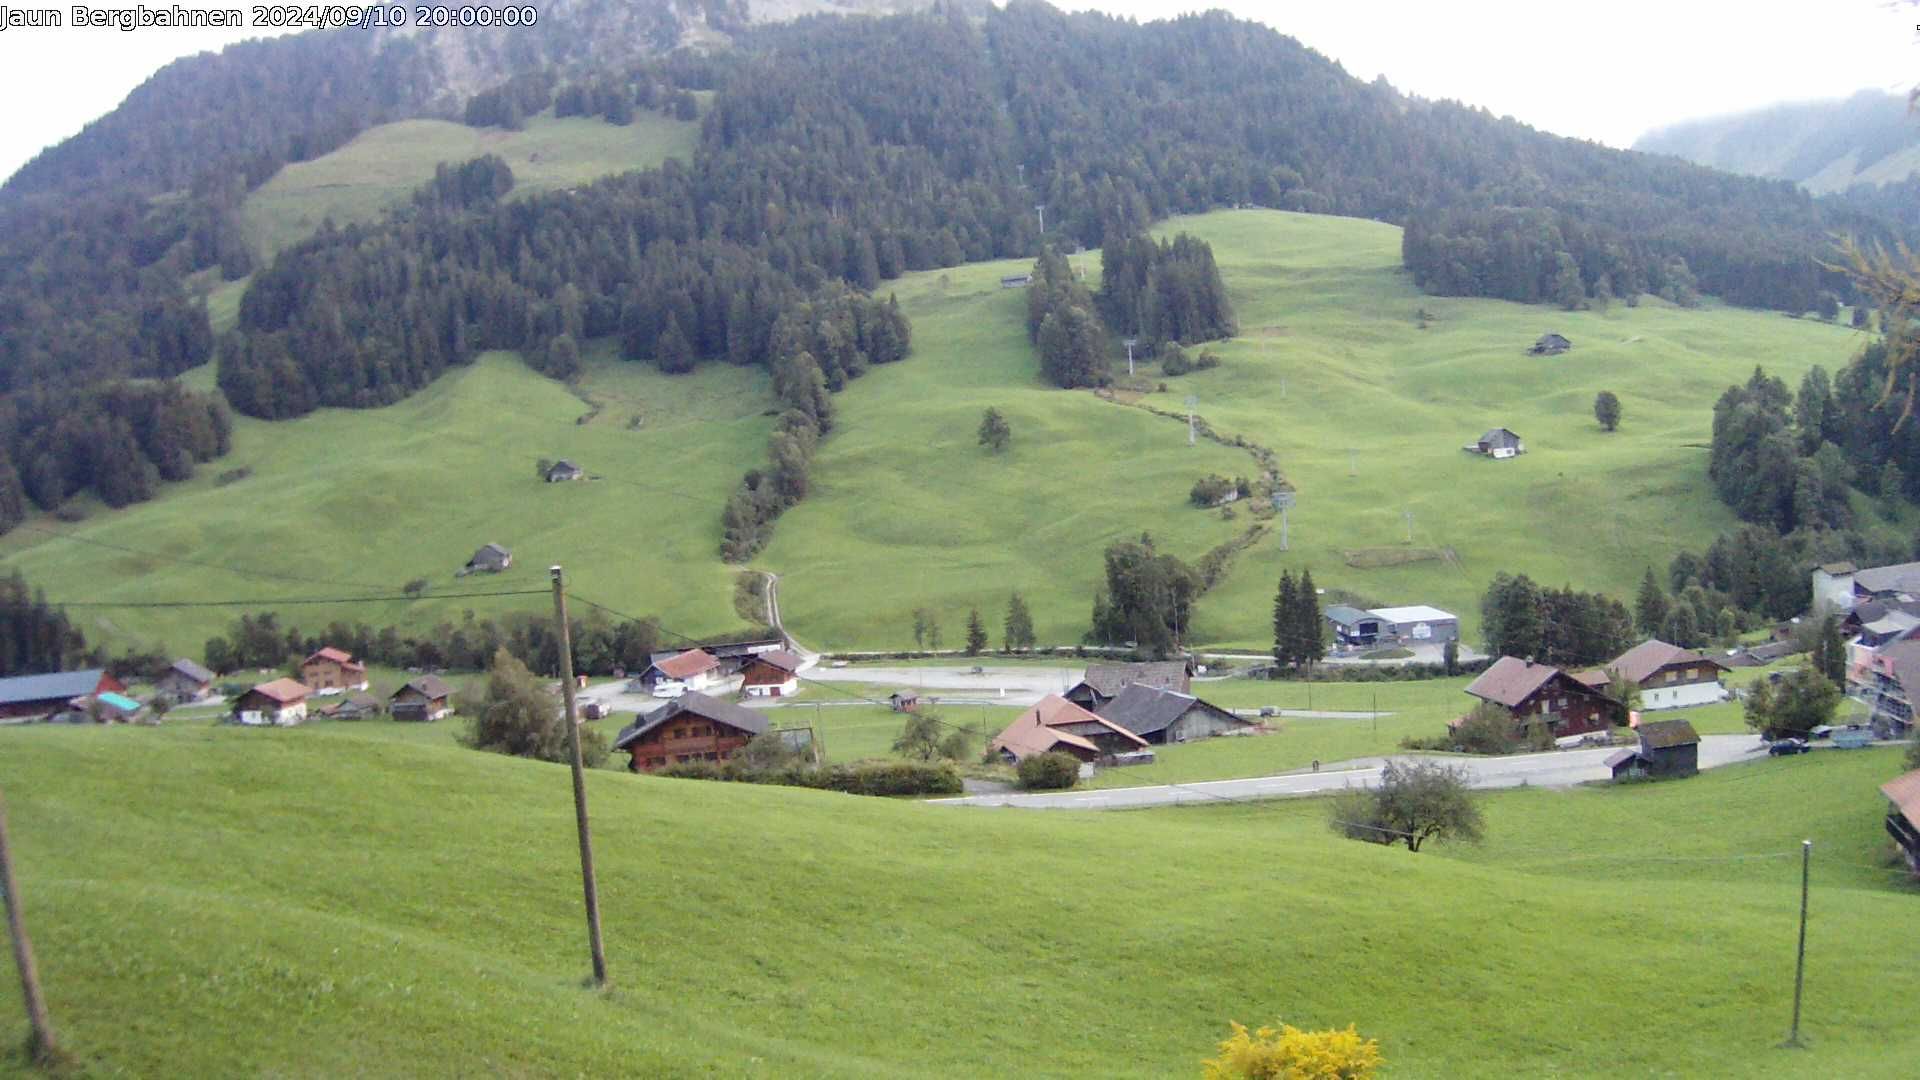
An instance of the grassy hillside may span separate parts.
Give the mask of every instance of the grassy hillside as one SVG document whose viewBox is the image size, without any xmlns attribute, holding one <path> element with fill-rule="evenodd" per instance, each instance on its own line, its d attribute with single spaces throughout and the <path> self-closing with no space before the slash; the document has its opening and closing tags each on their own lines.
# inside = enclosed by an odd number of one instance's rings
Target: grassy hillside
<svg viewBox="0 0 1920 1080">
<path fill-rule="evenodd" d="M 432 583 L 425 599 L 414 602 L 282 607 L 282 619 L 316 629 L 335 617 L 423 627 L 465 611 L 549 610 L 541 597 L 494 600 L 433 599 L 436 593 L 544 588 L 550 563 L 566 563 L 578 592 L 635 614 L 655 614 L 685 634 L 719 633 L 741 624 L 731 605 L 733 573 L 717 559 L 723 498 L 745 465 L 761 456 L 770 421 L 760 415 L 766 394 L 763 375 L 717 364 L 680 379 L 596 355 L 581 388 L 604 407 L 590 424 L 576 422 L 590 407 L 566 387 L 533 373 L 508 354 L 490 354 L 398 405 L 371 411 L 326 410 L 292 422 L 237 421 L 233 454 L 153 503 L 56 528 L 98 543 L 62 540 L 33 525 L 0 539 L 8 560 L 55 599 L 94 601 L 260 599 L 239 609 L 75 609 L 90 641 L 159 643 L 190 651 L 245 610 L 274 608 L 273 599 L 391 594 L 416 577 Z M 513 551 L 516 564 L 505 574 L 454 579 L 475 548 L 496 541 Z M 548 486 L 536 477 L 536 462 L 565 456 L 605 479 Z M 221 486 L 218 472 L 249 469 L 247 478 Z"/>
<path fill-rule="evenodd" d="M 1920 1045 L 1908 1018 L 1920 975 L 1886 937 L 1909 923 L 1916 896 L 1875 870 L 1881 803 L 1872 786 L 1896 767 L 1893 753 L 1834 755 L 1689 782 L 1564 796 L 1522 791 L 1489 800 L 1491 840 L 1484 852 L 1410 854 L 1331 838 L 1312 804 L 1096 815 L 982 812 L 817 793 L 595 774 L 589 777 L 613 990 L 589 992 L 565 770 L 389 737 L 400 724 L 323 729 L 16 729 L 1 760 L 24 895 L 53 1015 L 81 1069 L 130 1074 L 929 1076 L 1161 1076 L 1189 1074 L 1232 1019 L 1358 1026 L 1381 1040 L 1393 1076 L 1560 1075 L 1905 1076 Z M 1820 851 L 1808 974 L 1807 1052 L 1780 1052 L 1790 1001 L 1797 891 L 1787 819 L 1817 804 Z M 1651 1007 L 1668 1018 L 1669 1038 L 1621 1038 Z M 18 989 L 0 979 L 0 1015 L 19 1031 Z M 20 1069 L 18 1039 L 6 1037 L 0 1068 Z M 1070 1023 L 1049 1023 L 1064 1001 L 1080 1002 Z"/>
<path fill-rule="evenodd" d="M 1213 427 L 1271 447 L 1299 496 L 1287 553 L 1268 535 L 1197 606 L 1193 642 L 1266 648 L 1273 586 L 1283 568 L 1312 569 L 1318 583 L 1376 604 L 1431 603 L 1462 614 L 1473 637 L 1480 592 L 1498 570 L 1629 596 L 1642 572 L 1734 525 L 1703 474 L 1714 398 L 1759 363 L 1795 382 L 1811 364 L 1844 365 L 1863 338 L 1836 325 L 1716 306 L 1683 311 L 1654 300 L 1595 313 L 1418 294 L 1398 266 L 1399 230 L 1375 222 L 1250 210 L 1169 222 L 1213 242 L 1242 323 L 1242 337 L 1213 346 L 1223 366 L 1170 381 L 1143 404 L 1176 412 L 1190 392 Z M 555 557 L 575 565 L 583 586 L 695 634 L 732 625 L 726 570 L 716 559 L 720 507 L 742 471 L 764 460 L 766 394 L 760 378 L 714 364 L 678 380 L 603 357 L 584 386 L 605 408 L 589 426 L 573 424 L 586 405 L 503 357 L 492 357 L 399 406 L 366 413 L 333 412 L 282 425 L 241 422 L 236 456 L 218 468 L 252 467 L 251 479 L 223 490 L 207 475 L 148 504 L 69 527 L 79 535 L 137 548 L 331 580 L 395 585 L 420 575 L 440 582 L 482 541 L 519 542 L 528 577 Z M 810 647 L 897 648 L 909 642 L 914 608 L 935 611 L 948 646 L 961 644 L 968 610 L 978 606 L 996 642 L 1009 591 L 1027 595 L 1041 642 L 1076 642 L 1085 629 L 1106 543 L 1144 533 L 1189 560 L 1241 534 L 1252 521 L 1189 508 L 1185 493 L 1199 475 L 1252 472 L 1247 453 L 1206 441 L 1189 448 L 1180 421 L 1041 383 L 1023 331 L 1024 292 L 999 288 L 999 275 L 1027 264 L 1011 261 L 914 274 L 890 284 L 914 323 L 914 355 L 871 372 L 837 397 L 837 429 L 820 449 L 811 496 L 783 519 L 759 565 L 780 573 L 786 621 Z M 0 545 L 54 599 L 171 600 L 233 594 L 238 580 L 201 568 L 141 562 L 21 530 Z M 179 611 L 91 617 L 89 633 L 173 634 L 177 648 L 193 648 L 231 614 Z M 565 454 L 614 479 L 557 492 L 531 482 L 534 459 Z M 1530 453 L 1501 463 L 1462 453 L 1459 446 L 1500 424 L 1521 432 Z M 1012 448 L 994 456 L 975 443 L 980 414 L 991 405 L 1009 416 Z M 1625 407 L 1621 430 L 1603 434 L 1590 415 L 1597 390 L 1613 389 Z M 1526 357 L 1523 349 L 1547 329 L 1569 335 L 1575 348 L 1559 358 Z M 415 620 L 453 608 L 428 604 L 365 617 Z M 1076 258 L 1097 279 L 1097 254 Z"/>
<path fill-rule="evenodd" d="M 388 207 L 404 202 L 416 188 L 432 178 L 437 163 L 458 163 L 490 153 L 503 157 L 514 173 L 516 194 L 572 187 L 606 175 L 655 166 L 669 157 L 691 157 L 699 126 L 642 110 L 628 127 L 615 126 L 593 118 L 539 116 L 529 120 L 524 130 L 478 129 L 442 120 L 409 120 L 373 127 L 334 152 L 312 160 L 288 165 L 248 197 L 243 208 L 244 226 L 258 253 L 268 256 L 314 232 L 329 217 L 336 225 L 372 220 Z"/>
</svg>

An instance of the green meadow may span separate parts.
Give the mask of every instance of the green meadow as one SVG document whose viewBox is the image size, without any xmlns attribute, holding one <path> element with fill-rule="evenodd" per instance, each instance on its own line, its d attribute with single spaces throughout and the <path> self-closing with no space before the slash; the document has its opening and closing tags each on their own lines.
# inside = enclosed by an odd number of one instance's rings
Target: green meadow
<svg viewBox="0 0 1920 1080">
<path fill-rule="evenodd" d="M 1192 1076 L 1232 1020 L 1357 1027 L 1380 1041 L 1391 1075 L 1907 1077 L 1920 1046 L 1909 1009 L 1920 977 L 1898 940 L 1920 896 L 1889 872 L 1876 785 L 1899 768 L 1891 750 L 1758 762 L 1678 783 L 1571 792 L 1513 791 L 1486 797 L 1487 844 L 1414 853 L 1335 839 L 1315 802 L 1101 814 L 983 811 L 815 792 L 592 773 L 588 779 L 612 987 L 589 990 L 569 786 L 564 768 L 463 750 L 410 725 L 379 723 L 259 731 L 209 727 L 10 729 L 0 762 L 24 904 L 53 1018 L 77 1073 L 144 1075 L 1110 1076 Z M 1817 841 L 1803 1051 L 1780 1050 L 1791 1005 L 1800 837 Z M 25 1074 L 18 984 L 0 979 L 0 1071 Z M 1657 1035 L 1622 1037 L 1653 1009 L 1665 1019 Z M 1082 1002 L 1069 1024 L 1048 1023 L 1065 1001 Z"/>
<path fill-rule="evenodd" d="M 530 118 L 522 131 L 474 127 L 443 120 L 408 120 L 372 127 L 338 149 L 309 161 L 290 164 L 249 195 L 242 209 L 243 225 L 258 254 L 268 258 L 317 230 L 329 219 L 336 226 L 373 221 L 389 208 L 405 203 L 419 186 L 432 179 L 437 164 L 464 162 L 490 153 L 503 158 L 514 172 L 514 195 L 565 189 L 608 175 L 656 166 L 670 157 L 691 158 L 699 126 L 642 109 L 624 128 L 582 116 L 556 119 L 549 113 Z"/>
<path fill-rule="evenodd" d="M 1283 569 L 1312 570 L 1320 587 L 1371 605 L 1429 603 L 1459 613 L 1471 641 L 1484 584 L 1500 570 L 1628 597 L 1644 571 L 1736 524 L 1708 488 L 1704 468 L 1714 398 L 1759 363 L 1795 382 L 1811 364 L 1844 365 L 1864 338 L 1841 326 L 1713 305 L 1685 311 L 1653 299 L 1596 313 L 1419 294 L 1399 267 L 1399 230 L 1376 222 L 1265 211 L 1230 211 L 1167 223 L 1212 242 L 1239 314 L 1241 336 L 1212 346 L 1222 366 L 1165 382 L 1141 403 L 1176 412 L 1190 393 L 1213 428 L 1272 448 L 1297 497 L 1286 552 L 1274 532 L 1257 541 L 1199 603 L 1186 636 L 1195 645 L 1266 650 L 1274 584 Z M 269 424 L 239 421 L 234 455 L 147 504 L 59 527 L 82 541 L 56 541 L 32 526 L 0 540 L 0 552 L 55 600 L 138 601 L 313 595 L 314 590 L 85 544 L 84 540 L 283 575 L 392 588 L 420 576 L 451 592 L 450 572 L 489 539 L 516 549 L 516 571 L 480 585 L 537 587 L 546 562 L 568 562 L 583 592 L 691 635 L 732 629 L 731 571 L 716 558 L 721 507 L 742 472 L 765 461 L 765 378 L 713 363 L 677 379 L 615 360 L 603 341 L 576 393 L 524 370 L 510 354 L 491 354 L 398 406 Z M 819 450 L 810 496 L 783 518 L 756 566 L 779 573 L 787 626 L 811 649 L 880 649 L 906 646 L 917 607 L 935 613 L 948 648 L 962 643 L 967 612 L 978 607 L 996 644 L 1009 592 L 1026 595 L 1042 645 L 1081 639 L 1108 543 L 1149 533 L 1160 548 L 1191 560 L 1247 531 L 1253 516 L 1192 509 L 1185 495 L 1200 475 L 1251 473 L 1248 453 L 1203 439 L 1190 448 L 1180 420 L 1042 383 L 1024 331 L 1024 291 L 999 288 L 1000 275 L 1027 268 L 1019 259 L 915 274 L 888 284 L 914 322 L 914 352 L 907 361 L 874 369 L 837 396 L 837 427 Z M 84 613 L 89 638 L 191 650 L 234 615 L 223 610 L 100 610 Z M 415 604 L 302 611 L 302 625 L 345 615 L 418 626 L 463 608 L 430 598 Z M 555 491 L 532 481 L 536 459 L 569 455 L 606 479 Z M 1495 425 L 1519 431 L 1529 452 L 1508 462 L 1470 456 L 1459 448 Z M 979 417 L 990 406 L 1007 415 L 1014 437 L 1003 455 L 977 445 Z M 1604 434 L 1590 416 L 1597 390 L 1613 389 L 1625 407 L 1620 431 Z M 1549 329 L 1572 338 L 1573 351 L 1553 359 L 1525 356 L 1525 347 Z M 253 475 L 225 488 L 214 477 L 239 467 Z M 1097 280 L 1097 253 L 1074 257 Z"/>
<path fill-rule="evenodd" d="M 722 503 L 743 465 L 761 455 L 770 423 L 763 415 L 764 374 L 715 364 L 680 379 L 595 355 L 579 390 L 601 408 L 590 423 L 579 423 L 595 406 L 505 354 L 488 354 L 401 403 L 374 411 L 325 410 L 291 422 L 236 420 L 234 452 L 153 502 L 120 512 L 101 509 L 75 527 L 49 521 L 21 528 L 0 539 L 8 561 L 54 599 L 94 603 L 247 600 L 229 608 L 72 608 L 88 639 L 192 652 L 244 612 L 278 610 L 283 622 L 317 630 L 335 618 L 423 628 L 461 615 L 551 610 L 547 597 L 463 598 L 457 594 L 548 589 L 548 565 L 565 564 L 576 592 L 633 615 L 658 615 L 670 629 L 693 636 L 731 632 L 743 624 L 732 608 L 734 571 L 717 559 Z M 454 577 L 477 547 L 490 541 L 509 547 L 515 564 L 502 574 Z M 540 458 L 574 460 L 598 479 L 549 486 L 536 476 Z M 398 596 L 403 585 L 421 577 L 430 583 L 422 599 L 356 603 L 353 597 Z M 243 468 L 250 475 L 223 485 L 219 474 Z M 338 602 L 282 605 L 290 598 Z"/>
</svg>

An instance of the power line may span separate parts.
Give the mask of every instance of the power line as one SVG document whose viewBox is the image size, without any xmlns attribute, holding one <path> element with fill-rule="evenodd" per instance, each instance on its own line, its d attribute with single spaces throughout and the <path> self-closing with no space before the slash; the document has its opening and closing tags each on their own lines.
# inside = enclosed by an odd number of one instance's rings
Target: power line
<svg viewBox="0 0 1920 1080">
<path fill-rule="evenodd" d="M 325 605 L 409 602 L 425 599 L 459 599 L 548 595 L 547 591 L 538 589 L 463 593 L 375 596 L 273 598 L 230 599 L 185 601 L 74 601 L 46 600 L 44 606 L 50 608 L 116 609 L 179 609 L 252 606 L 265 608 L 296 605 Z M 38 606 L 29 604 L 0 604 L 0 610 L 31 610 Z"/>
</svg>

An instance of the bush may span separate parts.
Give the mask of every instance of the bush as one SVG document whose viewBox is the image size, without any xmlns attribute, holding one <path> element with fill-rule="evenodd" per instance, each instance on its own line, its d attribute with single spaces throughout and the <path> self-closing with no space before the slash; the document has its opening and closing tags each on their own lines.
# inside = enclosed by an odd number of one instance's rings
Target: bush
<svg viewBox="0 0 1920 1080">
<path fill-rule="evenodd" d="M 759 769 L 736 757 L 723 762 L 693 762 L 671 765 L 655 774 L 678 779 L 706 780 L 812 788 L 866 796 L 945 795 L 959 794 L 964 790 L 959 772 L 950 763 L 867 761 L 816 768 L 798 763 Z"/>
<path fill-rule="evenodd" d="M 1032 790 L 1056 790 L 1072 788 L 1078 781 L 1080 762 L 1071 755 L 1059 751 L 1027 756 L 1018 763 L 1017 773 L 1020 786 Z"/>
<path fill-rule="evenodd" d="M 1232 1035 L 1218 1045 L 1219 1057 L 1202 1062 L 1208 1080 L 1368 1080 L 1384 1062 L 1376 1041 L 1360 1037 L 1354 1025 L 1342 1030 L 1308 1032 L 1283 1024 L 1277 1029 L 1265 1026 L 1252 1033 L 1235 1021 Z"/>
<path fill-rule="evenodd" d="M 1239 489 L 1236 481 L 1214 474 L 1209 474 L 1195 482 L 1190 491 L 1190 500 L 1195 507 L 1210 508 L 1235 493 Z"/>
<path fill-rule="evenodd" d="M 1178 342 L 1169 342 L 1161 348 L 1161 365 L 1163 374 L 1172 377 L 1184 375 L 1194 370 L 1194 365 Z"/>
<path fill-rule="evenodd" d="M 1210 351 L 1202 351 L 1193 364 L 1193 370 L 1206 370 L 1218 367 L 1221 361 L 1218 356 Z"/>
</svg>

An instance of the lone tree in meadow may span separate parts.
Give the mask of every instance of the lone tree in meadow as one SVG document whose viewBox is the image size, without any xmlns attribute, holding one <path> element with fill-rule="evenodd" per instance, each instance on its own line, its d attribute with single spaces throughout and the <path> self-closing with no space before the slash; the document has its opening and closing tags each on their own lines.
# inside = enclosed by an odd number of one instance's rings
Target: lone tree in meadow
<svg viewBox="0 0 1920 1080">
<path fill-rule="evenodd" d="M 1594 401 L 1594 415 L 1604 431 L 1611 432 L 1616 430 L 1621 418 L 1621 405 L 1616 395 L 1612 391 L 1602 390 L 1597 395 Z"/>
<path fill-rule="evenodd" d="M 988 635 L 977 608 L 970 609 L 967 626 L 966 651 L 967 656 L 978 656 L 988 645 Z"/>
<path fill-rule="evenodd" d="M 1034 648 L 1035 634 L 1029 609 L 1023 597 L 1016 590 L 1010 597 L 1003 627 L 1004 646 L 1010 652 Z"/>
<path fill-rule="evenodd" d="M 1376 787 L 1346 789 L 1331 805 L 1329 823 L 1333 831 L 1348 838 L 1386 845 L 1403 843 L 1414 853 L 1429 839 L 1453 839 L 1478 842 L 1484 829 L 1481 812 L 1470 796 L 1465 769 L 1429 762 L 1409 763 L 1389 762 L 1384 768 Z"/>
<path fill-rule="evenodd" d="M 990 407 L 985 410 L 978 432 L 978 443 L 995 453 L 1003 452 L 1010 443 L 1011 433 L 1010 426 L 1003 415 L 996 408 Z"/>
</svg>

